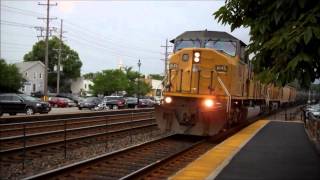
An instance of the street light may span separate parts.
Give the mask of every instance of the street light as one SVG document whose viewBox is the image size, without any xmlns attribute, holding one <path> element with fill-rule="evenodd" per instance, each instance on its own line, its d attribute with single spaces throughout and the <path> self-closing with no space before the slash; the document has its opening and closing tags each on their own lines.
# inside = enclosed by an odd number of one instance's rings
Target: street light
<svg viewBox="0 0 320 180">
<path fill-rule="evenodd" d="M 140 70 L 141 62 L 139 58 L 138 65 L 138 70 L 139 74 L 138 79 L 138 97 L 137 102 L 139 106 L 140 92 Z"/>
</svg>

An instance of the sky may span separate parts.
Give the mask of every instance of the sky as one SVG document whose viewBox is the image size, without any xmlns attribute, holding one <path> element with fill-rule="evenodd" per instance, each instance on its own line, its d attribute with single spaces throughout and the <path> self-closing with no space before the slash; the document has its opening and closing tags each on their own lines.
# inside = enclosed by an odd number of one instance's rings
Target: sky
<svg viewBox="0 0 320 180">
<path fill-rule="evenodd" d="M 120 61 L 126 66 L 132 66 L 134 70 L 138 70 L 137 63 L 140 58 L 141 62 L 141 73 L 148 74 L 163 73 L 164 69 L 164 48 L 160 46 L 165 45 L 166 39 L 170 40 L 174 38 L 185 31 L 198 30 L 203 30 L 226 31 L 246 43 L 249 43 L 249 29 L 245 28 L 241 28 L 231 32 L 230 27 L 222 25 L 215 20 L 212 14 L 224 5 L 224 0 L 220 1 L 119 1 L 85 1 L 81 0 L 75 1 L 64 0 L 56 1 L 51 0 L 50 3 L 58 5 L 50 7 L 50 17 L 57 17 L 57 20 L 50 20 L 50 26 L 60 28 L 60 19 L 64 20 L 64 42 L 78 53 L 83 64 L 81 70 L 82 74 L 90 72 L 96 72 L 107 69 L 116 69 Z M 46 3 L 46 1 L 27 0 L 1 0 L 1 47 L 0 45 L 1 57 L 9 63 L 14 63 L 23 61 L 23 55 L 32 50 L 32 45 L 38 41 L 37 35 L 41 34 L 33 27 L 40 26 L 45 26 L 45 21 L 36 17 L 45 17 L 46 7 L 38 5 L 38 3 Z M 59 33 L 53 33 L 55 36 Z"/>
</svg>

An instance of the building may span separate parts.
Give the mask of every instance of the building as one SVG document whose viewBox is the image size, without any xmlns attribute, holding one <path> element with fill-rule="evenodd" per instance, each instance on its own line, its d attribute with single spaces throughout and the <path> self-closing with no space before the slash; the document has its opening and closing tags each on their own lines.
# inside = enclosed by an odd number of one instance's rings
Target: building
<svg viewBox="0 0 320 180">
<path fill-rule="evenodd" d="M 43 93 L 44 91 L 44 79 L 45 65 L 40 61 L 31 61 L 27 62 L 23 62 L 17 63 L 15 64 L 21 74 L 26 81 L 23 85 L 21 89 L 19 91 L 23 92 L 24 94 L 31 95 L 31 93 L 35 92 L 39 92 Z"/>
<path fill-rule="evenodd" d="M 91 80 L 87 79 L 83 78 L 85 77 L 80 77 L 75 80 L 73 82 L 72 80 L 71 87 L 72 94 L 83 95 L 89 95 L 91 94 L 90 87 L 91 85 L 92 87 L 94 83 Z"/>
<path fill-rule="evenodd" d="M 151 92 L 150 92 L 146 95 L 156 97 L 161 97 L 161 92 L 163 88 L 162 82 L 161 80 L 151 79 L 148 75 L 147 78 L 145 80 L 146 83 L 150 84 L 152 88 Z"/>
</svg>

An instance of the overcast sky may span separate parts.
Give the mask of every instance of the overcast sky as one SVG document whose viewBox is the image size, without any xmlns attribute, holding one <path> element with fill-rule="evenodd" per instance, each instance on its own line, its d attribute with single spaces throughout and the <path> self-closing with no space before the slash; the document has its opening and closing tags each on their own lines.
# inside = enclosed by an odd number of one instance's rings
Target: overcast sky
<svg viewBox="0 0 320 180">
<path fill-rule="evenodd" d="M 210 30 L 230 32 L 230 26 L 223 26 L 216 21 L 211 14 L 217 10 L 224 4 L 224 1 L 79 1 L 55 1 L 51 0 L 51 4 L 57 2 L 59 6 L 53 6 L 50 13 L 51 17 L 57 17 L 59 20 L 53 20 L 50 24 L 55 27 L 59 27 L 60 19 L 64 19 L 65 41 L 70 47 L 78 52 L 81 60 L 83 64 L 81 72 L 84 73 L 102 71 L 100 70 L 116 68 L 120 60 L 122 61 L 125 66 L 133 66 L 136 71 L 138 59 L 142 60 L 141 72 L 146 74 L 155 73 L 162 73 L 164 69 L 164 62 L 160 60 L 165 56 L 161 53 L 165 51 L 160 46 L 165 44 L 166 37 L 170 40 L 174 38 L 185 31 L 194 30 L 202 30 L 206 29 Z M 45 6 L 39 6 L 37 2 L 46 3 L 46 1 L 11 1 L 1 0 L 1 57 L 7 60 L 8 63 L 15 63 L 23 60 L 23 55 L 31 50 L 33 44 L 38 41 L 37 37 L 40 33 L 35 30 L 34 26 L 45 26 L 44 21 L 36 18 L 45 15 Z M 249 30 L 242 28 L 230 33 L 236 37 L 247 43 L 249 42 Z"/>
</svg>

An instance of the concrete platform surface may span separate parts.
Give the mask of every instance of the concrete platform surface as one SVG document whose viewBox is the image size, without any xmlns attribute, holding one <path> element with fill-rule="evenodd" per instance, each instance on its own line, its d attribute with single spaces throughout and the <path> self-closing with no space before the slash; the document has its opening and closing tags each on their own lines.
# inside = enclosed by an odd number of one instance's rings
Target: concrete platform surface
<svg viewBox="0 0 320 180">
<path fill-rule="evenodd" d="M 231 180 L 235 179 L 238 180 L 263 179 L 269 180 L 276 179 L 284 180 L 282 179 L 311 180 L 320 180 L 320 156 L 315 149 L 306 134 L 302 123 L 284 122 L 270 122 L 257 133 L 233 158 L 228 165 L 225 166 L 218 175 L 211 175 L 206 179 Z"/>
</svg>

